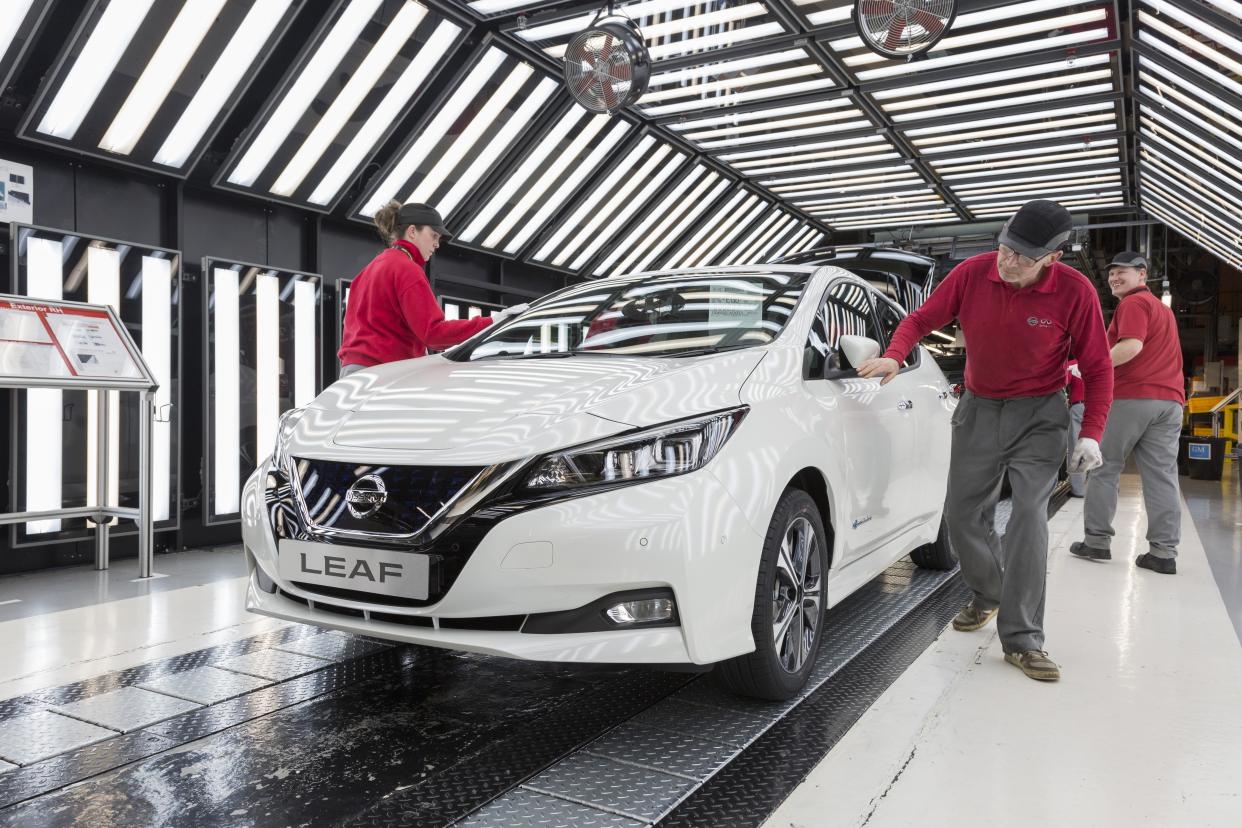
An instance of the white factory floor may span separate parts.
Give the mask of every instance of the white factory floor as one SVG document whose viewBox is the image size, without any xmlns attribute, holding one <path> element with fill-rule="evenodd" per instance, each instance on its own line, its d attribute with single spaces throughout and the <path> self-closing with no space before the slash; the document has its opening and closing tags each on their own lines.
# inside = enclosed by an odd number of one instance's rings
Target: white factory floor
<svg viewBox="0 0 1242 828">
<path fill-rule="evenodd" d="M 1242 826 L 1242 649 L 1222 595 L 1242 571 L 1238 553 L 1237 484 L 1182 480 L 1185 499 L 1177 576 L 1167 576 L 1134 567 L 1133 558 L 1145 548 L 1145 525 L 1137 476 L 1125 475 L 1111 562 L 1099 563 L 1072 558 L 1067 547 L 1082 536 L 1082 499 L 1071 499 L 1052 520 L 1046 613 L 1047 649 L 1064 673 L 1056 685 L 1034 682 L 1003 661 L 994 623 L 972 634 L 947 630 L 877 701 L 767 822 L 768 828 L 869 828 L 983 825 L 1008 826 L 1223 826 Z M 1196 520 L 1213 543 L 1211 567 Z"/>
</svg>

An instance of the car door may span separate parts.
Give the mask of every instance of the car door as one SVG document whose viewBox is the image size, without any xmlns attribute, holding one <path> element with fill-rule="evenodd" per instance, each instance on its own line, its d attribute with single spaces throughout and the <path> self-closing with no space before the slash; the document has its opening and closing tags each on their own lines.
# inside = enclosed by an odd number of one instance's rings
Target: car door
<svg viewBox="0 0 1242 828">
<path fill-rule="evenodd" d="M 911 494 L 910 454 L 915 451 L 915 434 L 904 381 L 881 386 L 878 380 L 860 379 L 839 349 L 840 337 L 849 334 L 884 341 L 873 309 L 872 290 L 851 277 L 832 281 L 826 291 L 811 330 L 805 352 L 804 386 L 809 397 L 815 431 L 827 444 L 829 461 L 839 464 L 845 491 L 840 492 L 836 531 L 843 534 L 836 566 L 845 567 L 896 537 L 913 523 L 906 505 Z"/>
<path fill-rule="evenodd" d="M 909 457 L 910 511 L 915 520 L 938 513 L 943 507 L 946 476 L 950 453 L 950 434 L 946 425 L 953 407 L 948 387 L 926 353 L 917 345 L 903 362 L 899 374 L 890 385 L 900 387 L 902 398 L 910 404 L 904 409 L 913 435 L 913 445 Z M 874 303 L 883 338 L 883 344 L 886 349 L 896 329 L 906 314 L 892 302 L 876 296 Z"/>
</svg>

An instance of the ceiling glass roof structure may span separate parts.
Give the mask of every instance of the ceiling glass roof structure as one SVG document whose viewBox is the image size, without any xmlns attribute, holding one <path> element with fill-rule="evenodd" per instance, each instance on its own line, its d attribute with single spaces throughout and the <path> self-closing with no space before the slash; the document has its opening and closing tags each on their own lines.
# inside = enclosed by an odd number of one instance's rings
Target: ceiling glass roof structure
<svg viewBox="0 0 1242 828">
<path fill-rule="evenodd" d="M 208 179 L 215 187 L 366 222 L 387 199 L 437 204 L 463 246 L 576 274 L 600 276 L 641 268 L 739 262 L 788 253 L 823 239 L 864 240 L 869 232 L 927 226 L 996 223 L 1031 198 L 1053 198 L 1080 215 L 1150 216 L 1242 267 L 1242 176 L 1235 161 L 1242 145 L 1242 0 L 959 0 L 954 24 L 930 52 L 913 60 L 886 59 L 864 47 L 853 24 L 853 0 L 618 0 L 615 11 L 637 23 L 652 55 L 650 86 L 636 103 L 614 116 L 592 114 L 573 103 L 559 76 L 564 47 L 605 5 L 593 0 L 90 0 L 68 36 L 47 30 L 49 0 L 8 0 L 0 11 L 0 46 L 6 83 L 20 72 L 34 42 L 54 43 L 59 53 L 18 129 L 19 137 L 181 177 Z M 266 66 L 274 46 L 282 46 L 287 65 Z"/>
</svg>

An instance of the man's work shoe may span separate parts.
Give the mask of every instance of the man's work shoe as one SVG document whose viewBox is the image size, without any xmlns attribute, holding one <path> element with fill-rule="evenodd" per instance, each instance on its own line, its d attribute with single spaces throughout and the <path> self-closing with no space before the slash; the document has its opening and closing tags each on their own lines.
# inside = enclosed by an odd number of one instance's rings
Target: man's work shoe
<svg viewBox="0 0 1242 828">
<path fill-rule="evenodd" d="M 1107 549 L 1100 549 L 1089 546 L 1083 542 L 1075 542 L 1071 544 L 1069 551 L 1077 557 L 1098 561 L 1111 560 L 1111 552 Z"/>
<path fill-rule="evenodd" d="M 955 630 L 968 632 L 978 630 L 987 624 L 998 613 L 998 608 L 987 609 L 979 608 L 972 599 L 954 618 L 952 624 Z"/>
<path fill-rule="evenodd" d="M 1176 574 L 1176 559 L 1156 557 L 1150 553 L 1144 553 L 1136 558 L 1136 565 L 1162 574 Z"/>
<path fill-rule="evenodd" d="M 1021 669 L 1030 678 L 1041 681 L 1057 681 L 1061 677 L 1058 665 L 1050 659 L 1046 651 L 1031 650 L 1026 652 L 1005 653 L 1005 660 Z"/>
</svg>

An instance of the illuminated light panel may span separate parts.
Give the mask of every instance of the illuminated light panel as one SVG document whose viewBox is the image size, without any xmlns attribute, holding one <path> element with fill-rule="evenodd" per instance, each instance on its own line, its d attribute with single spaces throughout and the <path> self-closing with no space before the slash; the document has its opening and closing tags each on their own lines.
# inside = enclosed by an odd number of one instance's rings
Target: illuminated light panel
<svg viewBox="0 0 1242 828">
<path fill-rule="evenodd" d="M 722 115 L 670 123 L 669 128 L 681 133 L 688 139 L 699 140 L 742 134 L 768 128 L 769 124 L 788 121 L 794 124 L 829 122 L 852 117 L 858 110 L 847 97 L 832 100 L 772 107 L 745 112 L 735 112 Z"/>
<path fill-rule="evenodd" d="M 715 109 L 778 97 L 787 97 L 806 92 L 827 90 L 835 87 L 821 65 L 802 49 L 792 49 L 760 56 L 702 64 L 688 68 L 655 74 L 651 79 L 648 90 L 638 103 L 639 108 L 650 117 L 707 109 Z"/>
<path fill-rule="evenodd" d="M 686 211 L 670 212 L 653 231 L 654 236 L 651 240 L 651 245 L 647 253 L 637 259 L 636 271 L 645 271 L 661 251 L 684 233 L 688 227 L 710 207 L 716 203 L 734 183 L 713 173 L 711 178 L 702 183 L 704 187 L 714 181 L 717 182 L 702 200 L 690 202 Z M 681 216 L 674 223 L 674 216 Z"/>
<path fill-rule="evenodd" d="M 704 223 L 692 233 L 689 239 L 670 257 L 666 260 L 661 269 L 678 268 L 687 265 L 701 248 L 710 242 L 737 220 L 736 211 L 740 211 L 744 200 L 749 199 L 754 200 L 755 196 L 742 190 L 735 193 L 716 214 L 712 219 Z"/>
<path fill-rule="evenodd" d="M 580 254 L 573 262 L 571 267 L 576 270 L 582 268 L 590 257 L 596 254 L 605 243 L 616 238 L 621 231 L 624 224 L 628 223 L 632 214 L 628 208 L 633 206 L 638 214 L 643 214 L 645 210 L 641 205 L 647 205 L 658 190 L 684 163 L 687 157 L 677 152 L 673 158 L 662 167 L 633 198 L 629 205 L 618 204 L 618 209 L 613 219 L 602 231 L 595 234 L 592 242 L 584 248 Z"/>
<path fill-rule="evenodd" d="M 1004 106 L 1011 107 L 1054 101 L 1063 101 L 1070 98 L 1116 91 L 1113 83 L 1093 84 L 1043 93 L 1024 95 L 1015 95 L 1004 100 Z M 895 123 L 908 123 L 931 118 L 950 117 L 997 108 L 998 100 L 989 100 L 949 107 L 906 112 L 892 116 Z M 1103 76 L 1108 77 L 1109 73 L 1104 71 Z"/>
<path fill-rule="evenodd" d="M 752 197 L 745 202 L 742 209 L 744 213 L 740 218 L 727 225 L 723 234 L 718 235 L 716 239 L 705 242 L 701 254 L 698 250 L 690 259 L 691 266 L 718 265 L 723 254 L 744 230 L 754 229 L 761 215 L 770 209 L 771 205 L 756 197 Z"/>
<path fill-rule="evenodd" d="M 62 468 L 63 464 L 63 391 L 59 389 L 30 389 L 26 392 L 26 429 L 28 445 L 38 446 L 40 462 L 26 462 L 25 479 L 26 511 L 42 511 L 63 508 Z M 25 295 L 32 298 L 58 300 L 63 298 L 63 244 L 59 241 L 32 237 L 27 240 L 27 275 Z M 26 534 L 41 534 L 60 531 L 62 527 L 61 519 L 50 519 L 25 523 Z"/>
<path fill-rule="evenodd" d="M 1050 176 L 1041 176 L 1023 179 L 1014 179 L 993 184 L 982 183 L 971 186 L 956 186 L 953 191 L 965 198 L 1003 192 L 1010 192 L 1051 187 L 1093 184 L 1103 182 L 1120 182 L 1121 176 L 1118 170 L 1097 170 Z"/>
<path fill-rule="evenodd" d="M 945 182 L 968 181 L 975 179 L 994 177 L 999 171 L 1006 174 L 1031 173 L 1052 170 L 1062 170 L 1093 166 L 1103 163 L 1120 162 L 1116 152 L 1105 149 L 1100 150 L 1059 155 L 1041 156 L 1031 159 L 1014 159 L 994 163 L 988 162 L 963 165 L 953 165 L 952 169 L 962 171 L 944 175 L 944 170 L 951 167 L 938 168 L 939 177 Z M 1043 163 L 1029 163 L 1036 160 Z"/>
<path fill-rule="evenodd" d="M 33 3 L 33 0 L 9 0 L 9 9 L 0 19 L 0 59 L 5 59 L 11 46 Z"/>
<path fill-rule="evenodd" d="M 786 213 L 770 232 L 768 238 L 762 241 L 755 250 L 747 255 L 747 261 L 760 262 L 766 262 L 771 260 L 773 256 L 773 251 L 777 249 L 784 240 L 792 236 L 794 232 L 804 221 L 800 218 L 787 214 Z"/>
<path fill-rule="evenodd" d="M 1113 101 L 1095 103 L 1016 114 L 922 127 L 905 130 L 905 134 L 912 137 L 919 137 L 951 133 L 956 137 L 963 135 L 985 134 L 984 128 L 1005 125 L 1028 124 L 1033 121 L 1037 122 L 1055 118 L 1058 122 L 1067 116 L 1106 111 L 1113 115 L 1115 110 Z"/>
<path fill-rule="evenodd" d="M 1140 159 L 1151 166 L 1143 165 L 1144 172 L 1151 171 L 1162 173 L 1179 180 L 1185 186 L 1198 192 L 1208 199 L 1217 201 L 1223 213 L 1242 215 L 1242 195 L 1225 189 L 1208 179 L 1192 177 L 1186 174 L 1184 165 L 1164 155 L 1151 145 L 1140 146 Z"/>
<path fill-rule="evenodd" d="M 1183 235 L 1202 246 L 1223 260 L 1232 264 L 1236 267 L 1242 267 L 1242 258 L 1236 254 L 1236 241 L 1232 243 L 1220 238 L 1214 231 L 1205 231 L 1201 225 L 1197 226 L 1184 215 L 1149 191 L 1140 189 L 1140 202 L 1143 208 L 1175 229 Z"/>
<path fill-rule="evenodd" d="M 317 359 L 316 355 L 317 335 L 316 316 L 317 306 L 317 285 L 305 280 L 296 280 L 294 284 L 294 351 L 295 349 L 294 407 L 304 407 L 318 394 L 318 383 L 316 375 Z"/>
<path fill-rule="evenodd" d="M 987 131 L 988 140 L 974 140 L 936 145 L 940 141 L 956 140 L 966 136 L 943 136 L 916 142 L 922 154 L 929 155 L 1019 144 L 1031 141 L 1031 124 L 1015 128 L 1006 128 Z M 1063 138 L 1116 130 L 1115 115 L 1106 113 L 1096 116 L 1086 116 L 1060 121 L 1054 131 L 1046 127 L 1036 134 L 1044 138 Z M 974 139 L 981 139 L 986 136 L 976 135 Z"/>
<path fill-rule="evenodd" d="M 119 391 L 87 391 L 87 503 L 96 506 L 116 506 L 119 502 L 120 427 L 120 408 Z M 120 303 L 120 252 L 113 248 L 90 244 L 87 249 L 87 300 L 90 304 L 110 306 L 119 313 Z M 102 472 L 98 467 L 98 427 L 101 406 L 106 406 L 108 411 L 108 449 L 106 467 Z M 96 497 L 99 474 L 106 475 L 108 494 L 107 503 L 98 503 Z"/>
<path fill-rule="evenodd" d="M 807 163 L 781 163 L 774 166 L 751 168 L 748 163 L 746 174 L 752 176 L 821 169 L 848 165 L 867 164 L 900 159 L 900 154 L 896 152 L 878 153 L 870 155 L 856 155 L 851 151 L 838 154 L 831 154 L 831 160 L 824 160 Z M 783 162 L 789 159 L 778 159 Z"/>
<path fill-rule="evenodd" d="M 638 225 L 634 226 L 626 235 L 600 263 L 598 270 L 602 272 L 607 271 L 620 261 L 620 271 L 627 269 L 659 237 L 653 232 L 647 232 L 659 221 L 662 227 L 675 220 L 677 215 L 696 201 L 718 177 L 717 173 L 708 171 L 701 165 L 695 165 L 653 208 L 646 211 Z M 692 191 L 688 198 L 682 198 L 688 191 Z"/>
<path fill-rule="evenodd" d="M 994 95 L 997 89 L 1003 88 L 1009 91 L 1010 87 L 1002 86 L 1006 81 L 1019 80 L 1058 72 L 1073 71 L 1109 64 L 1112 60 L 1108 54 L 1079 57 L 1030 66 L 975 74 L 965 77 L 873 91 L 871 95 L 887 110 L 895 111 L 913 106 L 920 106 L 943 100 L 957 100 L 980 94 Z M 1059 82 L 1059 78 L 1053 77 L 1012 85 L 1020 90 L 1032 85 L 1051 85 Z M 964 86 L 986 86 L 983 90 L 962 91 Z M 947 92 L 951 94 L 937 96 L 932 93 Z M 893 99 L 908 98 L 902 102 Z"/>
<path fill-rule="evenodd" d="M 1145 28 L 1140 27 L 1138 34 L 1139 41 L 1153 48 L 1180 63 L 1197 74 L 1211 80 L 1237 95 L 1242 95 L 1242 83 L 1237 82 L 1230 76 L 1210 67 L 1183 51 L 1164 41 Z M 1154 21 L 1146 12 L 1139 12 L 1140 22 L 1145 23 L 1155 28 Z M 1210 52 L 1215 52 L 1207 47 L 1200 47 Z M 1198 41 L 1190 40 L 1198 46 Z"/>
<path fill-rule="evenodd" d="M 899 76 L 916 72 L 929 72 L 940 68 L 978 62 L 1032 52 L 1070 47 L 1108 38 L 1108 30 L 1105 26 L 1046 38 L 1032 38 L 1026 41 L 990 48 L 937 57 L 919 61 L 896 63 L 887 66 L 856 72 L 859 80 L 866 81 Z"/>
<path fill-rule="evenodd" d="M 785 192 L 814 186 L 827 187 L 840 185 L 844 188 L 850 185 L 865 184 L 904 179 L 922 180 L 919 174 L 906 164 L 900 164 L 846 172 L 831 172 L 791 178 L 769 179 L 759 182 L 775 191 Z"/>
<path fill-rule="evenodd" d="M 781 218 L 785 215 L 781 209 L 768 205 L 768 211 L 761 221 L 754 226 L 749 243 L 743 242 L 733 245 L 733 252 L 721 259 L 719 263 L 723 265 L 731 265 L 741 263 L 749 263 L 749 257 L 761 246 L 764 239 L 774 232 Z"/>
<path fill-rule="evenodd" d="M 214 473 L 213 477 L 214 511 L 218 514 L 232 514 L 240 511 L 240 365 L 238 357 L 240 349 L 240 312 L 238 271 L 217 267 L 214 272 L 213 311 L 213 419 Z"/>
<path fill-rule="evenodd" d="M 788 160 L 804 160 L 820 156 L 813 151 L 854 147 L 862 147 L 861 151 L 870 151 L 870 145 L 888 146 L 886 139 L 878 135 L 867 135 L 853 138 L 813 142 L 772 149 L 749 150 L 718 154 L 718 158 L 731 164 L 749 159 L 758 159 L 762 161 L 775 160 L 784 156 L 792 156 Z M 735 164 L 740 167 L 745 165 Z"/>
<path fill-rule="evenodd" d="M 1242 179 L 1236 167 L 1220 160 L 1221 155 L 1202 151 L 1199 147 L 1202 140 L 1182 131 L 1164 129 L 1151 121 L 1152 113 L 1148 112 L 1140 116 L 1140 146 L 1145 139 L 1154 140 L 1168 145 L 1176 152 L 1183 155 L 1186 160 L 1208 173 L 1235 187 L 1242 187 Z"/>
<path fill-rule="evenodd" d="M 142 318 L 141 347 L 143 358 L 159 385 L 154 396 L 154 405 L 158 416 L 153 426 L 152 481 L 152 517 L 155 522 L 170 520 L 173 496 L 171 452 L 173 424 L 167 415 L 172 404 L 172 322 L 171 317 L 173 276 L 171 259 L 145 255 L 142 259 L 141 311 Z"/>
</svg>

